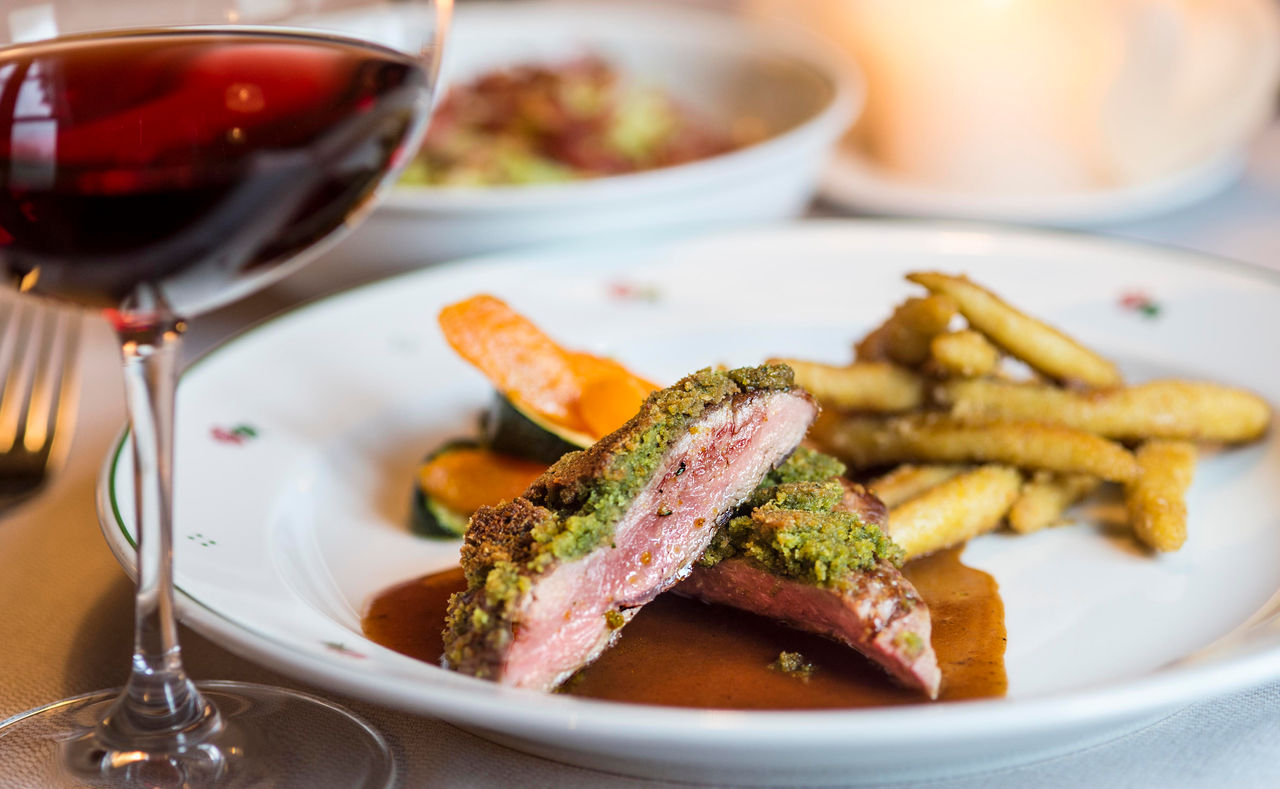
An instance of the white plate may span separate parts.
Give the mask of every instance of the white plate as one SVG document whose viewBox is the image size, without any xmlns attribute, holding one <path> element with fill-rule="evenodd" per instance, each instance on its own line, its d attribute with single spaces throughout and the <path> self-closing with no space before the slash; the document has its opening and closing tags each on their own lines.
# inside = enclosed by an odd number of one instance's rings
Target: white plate
<svg viewBox="0 0 1280 789">
<path fill-rule="evenodd" d="M 505 689 L 390 652 L 361 637 L 358 616 L 371 595 L 391 584 L 453 564 L 458 545 L 414 538 L 405 529 L 412 470 L 419 455 L 445 438 L 467 433 L 490 390 L 480 375 L 454 356 L 439 336 L 434 317 L 440 306 L 480 291 L 496 292 L 567 343 L 617 357 L 658 381 L 713 363 L 751 363 L 779 353 L 837 361 L 849 358 L 849 344 L 912 290 L 900 275 L 915 268 L 966 272 L 1118 360 L 1134 380 L 1168 374 L 1216 379 L 1280 397 L 1280 276 L 1220 261 L 1088 238 L 892 223 L 825 222 L 739 233 L 644 248 L 542 251 L 426 270 L 332 298 L 270 322 L 215 351 L 184 376 L 179 414 L 176 558 L 182 619 L 243 655 L 341 692 L 462 724 L 527 750 L 617 772 L 723 782 L 858 781 L 985 768 L 1081 746 L 1154 719 L 1185 703 L 1280 676 L 1280 492 L 1280 438 L 1202 460 L 1190 498 L 1190 538 L 1182 552 L 1153 558 L 1099 525 L 1057 529 L 1027 537 L 985 536 L 968 547 L 964 559 L 998 578 L 1007 610 L 1009 695 L 1007 699 L 876 710 L 759 713 L 641 707 Z M 101 498 L 104 534 L 125 566 L 133 563 L 130 464 L 108 462 Z"/>
<path fill-rule="evenodd" d="M 712 122 L 727 124 L 754 118 L 767 138 L 742 149 L 677 166 L 642 172 L 564 183 L 471 187 L 394 186 L 370 217 L 330 254 L 283 283 L 306 296 L 459 257 L 551 242 L 774 220 L 799 215 L 812 198 L 828 155 L 862 106 L 862 74 L 837 51 L 796 29 L 760 26 L 739 18 L 669 4 L 551 0 L 547 2 L 460 3 L 443 57 L 442 91 L 495 69 L 535 63 L 560 63 L 590 53 L 604 58 L 629 80 L 658 88 Z"/>
<path fill-rule="evenodd" d="M 1244 167 L 1244 154 L 1237 150 L 1224 151 L 1193 168 L 1149 182 L 1113 188 L 1054 193 L 1006 194 L 985 194 L 943 189 L 901 178 L 879 166 L 848 141 L 839 148 L 823 176 L 822 197 L 847 209 L 875 214 L 1001 222 L 1060 227 L 1101 227 L 1163 214 L 1202 201 L 1225 189 L 1238 178 Z"/>
</svg>

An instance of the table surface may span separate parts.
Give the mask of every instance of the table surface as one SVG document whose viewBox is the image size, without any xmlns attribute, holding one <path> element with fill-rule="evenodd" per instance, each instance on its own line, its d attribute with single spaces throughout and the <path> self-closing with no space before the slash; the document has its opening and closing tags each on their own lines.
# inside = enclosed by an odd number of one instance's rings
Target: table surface
<svg viewBox="0 0 1280 789">
<path fill-rule="evenodd" d="M 125 418 L 115 342 L 105 324 L 86 325 L 79 419 L 69 462 L 43 493 L 0 519 L 0 666 L 0 719 L 29 707 L 82 692 L 118 685 L 123 678 L 131 643 L 131 583 L 113 559 L 98 531 L 94 488 L 101 463 Z M 935 789 L 965 789 L 982 786 L 1278 786 L 1280 777 L 1280 684 L 1183 710 L 1163 722 L 1121 740 L 1042 763 L 995 773 L 929 782 Z M 527 786 L 660 787 L 668 784 L 607 775 L 546 761 L 496 746 L 440 722 L 341 698 L 386 733 L 400 757 L 405 786 Z M 1280 122 L 1255 142 L 1245 176 L 1236 185 L 1209 201 L 1174 214 L 1100 231 L 1106 234 L 1175 246 L 1280 268 Z M 185 627 L 181 636 L 188 669 L 197 678 L 236 679 L 307 688 L 302 684 L 235 656 Z M 290 293 L 272 289 L 195 321 L 185 353 L 194 356 L 241 328 L 289 306 Z M 0 787 L 18 786 L 7 782 L 0 764 Z M 818 205 L 814 211 L 829 216 L 833 211 Z"/>
</svg>

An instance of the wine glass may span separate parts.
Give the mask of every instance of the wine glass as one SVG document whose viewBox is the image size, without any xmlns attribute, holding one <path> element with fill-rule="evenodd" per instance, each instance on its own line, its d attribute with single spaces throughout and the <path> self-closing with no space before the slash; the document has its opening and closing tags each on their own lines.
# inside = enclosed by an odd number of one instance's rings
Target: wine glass
<svg viewBox="0 0 1280 789">
<path fill-rule="evenodd" d="M 111 322 L 120 339 L 131 428 L 139 531 L 134 652 L 126 686 L 57 702 L 0 722 L 0 774 L 25 786 L 164 787 L 384 787 L 396 780 L 389 749 L 377 732 L 341 707 L 307 694 L 246 683 L 190 681 L 182 667 L 174 613 L 172 566 L 172 453 L 177 349 L 188 318 L 276 280 L 358 220 L 415 149 L 426 122 L 451 0 L 0 0 L 0 272 L 19 290 L 97 309 Z"/>
</svg>

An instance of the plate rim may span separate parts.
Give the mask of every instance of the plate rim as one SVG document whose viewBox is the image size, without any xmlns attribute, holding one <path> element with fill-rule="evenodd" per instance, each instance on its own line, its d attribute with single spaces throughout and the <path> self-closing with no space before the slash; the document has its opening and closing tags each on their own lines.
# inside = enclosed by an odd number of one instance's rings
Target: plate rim
<svg viewBox="0 0 1280 789">
<path fill-rule="evenodd" d="M 1056 691 L 1025 699 L 1002 698 L 848 710 L 732 710 L 664 707 L 564 696 L 500 687 L 482 680 L 452 674 L 433 684 L 430 700 L 396 694 L 404 680 L 354 672 L 345 666 L 296 650 L 296 644 L 245 625 L 176 587 L 175 604 L 180 621 L 243 657 L 323 687 L 404 710 L 489 727 L 500 720 L 508 731 L 579 731 L 597 722 L 607 725 L 590 733 L 597 742 L 642 737 L 648 742 L 685 741 L 694 732 L 707 744 L 734 747 L 777 745 L 778 726 L 786 726 L 789 738 L 802 735 L 811 746 L 847 745 L 854 734 L 861 746 L 964 739 L 1002 733 L 1043 732 L 1071 725 L 1106 723 L 1155 713 L 1265 683 L 1280 676 L 1280 638 L 1269 638 L 1264 648 L 1218 660 L 1163 666 L 1137 677 L 1107 680 L 1088 687 Z M 1102 246 L 1135 254 L 1157 254 L 1178 265 L 1213 270 L 1225 268 L 1280 288 L 1280 269 L 1175 247 L 1059 230 L 1002 227 L 969 222 L 904 219 L 815 219 L 657 240 L 651 248 L 669 248 L 746 236 L 820 232 L 833 229 L 860 234 L 896 233 L 925 238 L 955 231 L 984 233 L 997 243 L 1024 242 L 1089 247 Z M 346 290 L 278 312 L 242 329 L 189 362 L 181 377 L 277 322 L 346 298 L 357 298 L 412 277 L 430 278 L 460 267 L 511 264 L 556 253 L 555 247 L 503 252 L 433 265 Z M 112 484 L 130 434 L 126 424 L 109 451 L 99 473 L 96 499 L 100 529 L 115 558 L 132 578 L 136 576 L 136 545 L 121 514 Z M 559 249 L 578 256 L 609 248 L 608 241 Z"/>
<path fill-rule="evenodd" d="M 818 190 L 823 199 L 843 208 L 882 213 L 906 213 L 929 218 L 1011 223 L 1067 229 L 1100 228 L 1164 215 L 1207 199 L 1231 187 L 1243 174 L 1248 154 L 1243 145 L 1215 151 L 1190 167 L 1143 182 L 1113 187 L 1052 192 L 978 194 L 939 188 L 894 176 L 847 140 L 837 146 Z"/>
</svg>

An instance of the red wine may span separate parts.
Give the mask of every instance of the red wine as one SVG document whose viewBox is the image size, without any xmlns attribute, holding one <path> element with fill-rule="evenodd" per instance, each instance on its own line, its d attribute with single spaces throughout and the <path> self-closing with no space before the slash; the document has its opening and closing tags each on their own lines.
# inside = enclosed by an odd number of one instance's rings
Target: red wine
<svg viewBox="0 0 1280 789">
<path fill-rule="evenodd" d="M 113 311 L 138 322 L 160 308 L 185 316 L 250 290 L 272 269 L 343 226 L 365 204 L 420 131 L 427 112 L 430 84 L 416 61 L 389 50 L 339 39 L 301 35 L 207 30 L 155 31 L 56 40 L 0 49 L 0 271 L 26 290 Z"/>
</svg>

